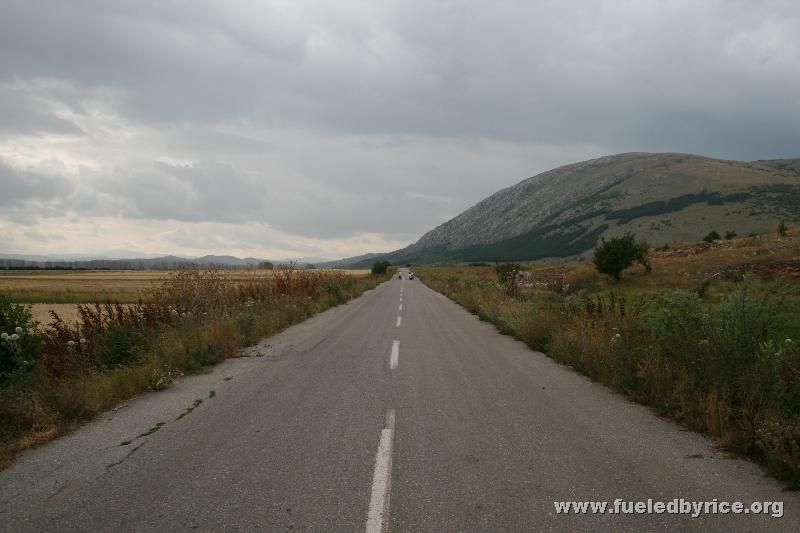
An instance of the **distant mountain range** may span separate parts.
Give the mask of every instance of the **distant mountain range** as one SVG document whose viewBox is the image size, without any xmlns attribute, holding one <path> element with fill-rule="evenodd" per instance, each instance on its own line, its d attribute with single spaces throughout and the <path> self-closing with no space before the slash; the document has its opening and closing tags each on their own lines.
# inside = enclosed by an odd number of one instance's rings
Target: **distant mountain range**
<svg viewBox="0 0 800 533">
<path fill-rule="evenodd" d="M 249 268 L 268 265 L 278 265 L 293 262 L 302 267 L 312 266 L 317 260 L 330 261 L 324 258 L 304 258 L 273 261 L 249 257 L 243 258 L 225 255 L 208 255 L 200 257 L 183 257 L 171 255 L 165 256 L 119 258 L 100 256 L 54 255 L 9 254 L 3 252 L 0 256 L 0 268 L 75 268 L 98 269 L 132 269 L 136 270 L 153 269 L 171 269 L 183 266 L 198 266 L 202 267 L 217 266 L 228 268 Z"/>
<path fill-rule="evenodd" d="M 723 160 L 678 153 L 624 153 L 560 167 L 532 177 L 492 195 L 425 234 L 415 243 L 403 249 L 384 254 L 369 254 L 329 263 L 339 266 L 366 267 L 378 260 L 387 260 L 394 264 L 430 262 L 524 260 L 578 255 L 591 250 L 601 238 L 614 236 L 630 231 L 655 246 L 675 241 L 698 241 L 713 229 L 723 234 L 730 231 L 741 235 L 774 230 L 781 219 L 800 223 L 800 159 L 767 160 L 748 162 Z"/>
</svg>

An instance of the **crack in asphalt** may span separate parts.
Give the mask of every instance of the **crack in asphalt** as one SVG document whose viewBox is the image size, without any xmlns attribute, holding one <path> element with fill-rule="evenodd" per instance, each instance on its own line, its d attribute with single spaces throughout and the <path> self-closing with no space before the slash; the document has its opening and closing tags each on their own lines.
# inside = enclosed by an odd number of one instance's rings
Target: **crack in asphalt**
<svg viewBox="0 0 800 533">
<path fill-rule="evenodd" d="M 147 441 L 145 441 L 140 444 L 132 449 L 122 458 L 118 461 L 110 464 L 105 467 L 108 469 L 110 469 L 121 464 L 131 457 L 133 454 L 145 445 Z"/>
</svg>

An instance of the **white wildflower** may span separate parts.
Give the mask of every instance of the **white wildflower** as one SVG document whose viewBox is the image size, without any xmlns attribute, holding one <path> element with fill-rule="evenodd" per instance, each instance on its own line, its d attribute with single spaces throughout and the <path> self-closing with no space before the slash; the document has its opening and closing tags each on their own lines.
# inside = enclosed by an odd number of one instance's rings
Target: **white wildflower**
<svg viewBox="0 0 800 533">
<path fill-rule="evenodd" d="M 20 338 L 18 334 L 15 333 L 10 336 L 10 338 L 12 341 L 16 341 Z"/>
<path fill-rule="evenodd" d="M 67 343 L 68 348 L 69 347 L 73 347 L 75 345 L 75 341 L 71 340 L 70 339 Z"/>
<path fill-rule="evenodd" d="M 7 333 L 3 332 L 4 333 L 0 334 L 0 339 L 3 339 L 1 340 L 6 341 L 8 339 L 9 335 Z"/>
<path fill-rule="evenodd" d="M 15 328 L 15 332 L 20 335 L 23 333 L 23 328 L 18 326 Z"/>
</svg>

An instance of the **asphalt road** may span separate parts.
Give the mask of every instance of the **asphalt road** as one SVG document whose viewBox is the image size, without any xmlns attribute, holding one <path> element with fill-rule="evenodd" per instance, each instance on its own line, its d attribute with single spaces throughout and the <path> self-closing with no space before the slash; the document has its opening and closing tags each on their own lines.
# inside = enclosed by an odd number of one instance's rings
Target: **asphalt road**
<svg viewBox="0 0 800 533">
<path fill-rule="evenodd" d="M 224 362 L 209 373 L 184 379 L 168 390 L 144 395 L 67 436 L 23 455 L 14 466 L 0 473 L 0 530 L 5 531 L 569 531 L 800 531 L 800 497 L 763 475 L 755 465 L 714 450 L 708 440 L 682 429 L 516 342 L 419 283 L 396 278 L 348 304 L 319 315 L 245 351 L 246 357 Z M 697 518 L 673 514 L 556 514 L 555 501 L 670 501 L 677 498 L 695 501 L 783 501 L 783 518 L 750 514 L 704 514 Z"/>
</svg>

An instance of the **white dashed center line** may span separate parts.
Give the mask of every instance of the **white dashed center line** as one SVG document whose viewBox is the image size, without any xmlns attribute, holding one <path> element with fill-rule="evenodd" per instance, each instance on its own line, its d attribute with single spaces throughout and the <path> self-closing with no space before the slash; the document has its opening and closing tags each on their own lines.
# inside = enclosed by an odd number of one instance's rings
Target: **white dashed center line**
<svg viewBox="0 0 800 533">
<path fill-rule="evenodd" d="M 399 363 L 399 356 L 400 340 L 394 340 L 391 351 L 390 360 L 390 369 L 395 370 Z"/>
<path fill-rule="evenodd" d="M 392 463 L 393 436 L 395 421 L 395 409 L 389 409 L 386 415 L 385 426 L 381 431 L 378 452 L 377 450 L 372 486 L 371 497 L 366 526 L 366 533 L 381 533 L 387 530 L 387 526 L 389 511 L 389 503 Z"/>
<path fill-rule="evenodd" d="M 396 322 L 396 327 L 400 327 L 402 322 L 402 317 L 400 316 L 398 316 Z"/>
</svg>

